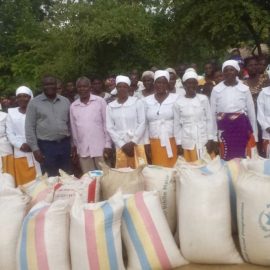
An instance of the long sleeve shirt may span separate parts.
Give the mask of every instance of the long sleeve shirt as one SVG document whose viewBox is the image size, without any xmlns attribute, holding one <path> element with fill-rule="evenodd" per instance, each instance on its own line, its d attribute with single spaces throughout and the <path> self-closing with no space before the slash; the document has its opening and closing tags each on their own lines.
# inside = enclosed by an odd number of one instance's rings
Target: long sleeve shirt
<svg viewBox="0 0 270 270">
<path fill-rule="evenodd" d="M 77 147 L 77 151 L 80 157 L 99 157 L 103 156 L 103 152 L 104 148 L 111 148 L 111 140 L 109 135 L 106 129 L 106 108 L 107 104 L 105 100 L 98 96 L 91 94 L 89 100 L 86 104 L 81 102 L 79 98 L 74 102 L 72 104 L 70 108 L 70 118 L 72 134 L 73 144 Z"/>
<path fill-rule="evenodd" d="M 222 82 L 215 86 L 212 91 L 210 101 L 214 126 L 214 133 L 217 134 L 217 123 L 216 121 L 218 113 L 245 113 L 248 117 L 253 130 L 254 135 L 256 142 L 258 138 L 257 133 L 257 124 L 255 111 L 254 104 L 250 91 L 249 87 L 243 84 L 242 82 L 238 81 L 237 85 L 233 86 L 227 86 Z"/>
<path fill-rule="evenodd" d="M 125 103 L 121 104 L 116 100 L 108 104 L 107 109 L 107 114 L 106 122 L 107 130 L 111 137 L 117 148 L 121 148 L 125 144 L 132 141 L 137 144 L 143 144 L 143 137 L 145 130 L 145 115 L 144 106 L 143 102 L 139 99 L 135 97 L 128 97 Z"/>
<path fill-rule="evenodd" d="M 60 140 L 66 137 L 70 136 L 69 117 L 69 111 L 70 103 L 68 99 L 58 94 L 54 100 L 50 100 L 43 92 L 42 94 L 36 97 L 30 101 L 27 108 L 25 126 L 25 132 L 27 144 L 31 147 L 32 151 L 38 150 L 38 140 L 42 140 L 55 141 Z"/>
<path fill-rule="evenodd" d="M 12 154 L 13 154 L 13 150 L 12 147 L 7 138 L 6 129 L 6 127 L 7 113 L 3 112 L 0 112 L 0 157 L 5 156 Z M 2 161 L 0 161 L 0 169 L 2 169 Z"/>
<path fill-rule="evenodd" d="M 182 145 L 183 149 L 192 150 L 196 147 L 197 149 L 201 149 L 204 147 L 208 140 L 214 140 L 212 113 L 211 115 L 210 105 L 207 97 L 198 93 L 194 98 L 190 98 L 182 97 L 178 99 L 174 105 L 174 132 L 176 140 L 177 145 Z"/>
<path fill-rule="evenodd" d="M 257 110 L 258 108 L 257 117 L 258 121 L 260 124 L 262 128 L 262 135 L 263 139 L 265 139 L 270 140 L 270 134 L 265 130 L 270 127 L 270 87 L 265 87 L 267 88 L 263 88 L 258 97 L 257 102 Z"/>
</svg>

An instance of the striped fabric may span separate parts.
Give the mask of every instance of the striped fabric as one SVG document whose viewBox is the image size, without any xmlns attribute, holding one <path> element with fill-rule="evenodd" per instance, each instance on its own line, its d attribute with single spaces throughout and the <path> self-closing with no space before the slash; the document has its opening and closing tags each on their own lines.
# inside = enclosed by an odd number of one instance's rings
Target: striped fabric
<svg viewBox="0 0 270 270">
<path fill-rule="evenodd" d="M 158 194 L 155 192 L 140 192 L 129 196 L 125 201 L 125 206 L 122 219 L 123 237 L 124 242 L 127 249 L 128 257 L 128 265 L 127 269 L 141 269 L 146 270 L 157 269 L 172 269 L 186 263 L 182 257 L 175 243 L 169 227 L 161 207 Z"/>
<path fill-rule="evenodd" d="M 71 246 L 71 253 L 72 269 L 89 270 L 111 270 L 118 270 L 125 269 L 123 263 L 122 254 L 121 237 L 120 232 L 121 218 L 124 206 L 122 196 L 121 194 L 117 193 L 107 201 L 99 203 L 87 204 L 83 204 L 80 198 L 77 196 L 73 205 L 71 212 L 70 242 Z"/>
<path fill-rule="evenodd" d="M 34 207 L 33 207 L 25 218 L 22 226 L 20 239 L 18 247 L 18 269 L 23 270 L 52 270 L 56 269 L 60 270 L 69 270 L 70 268 L 69 250 L 68 231 L 69 226 L 68 209 L 68 204 L 62 201 L 57 201 L 52 204 L 44 202 L 40 202 Z"/>
</svg>

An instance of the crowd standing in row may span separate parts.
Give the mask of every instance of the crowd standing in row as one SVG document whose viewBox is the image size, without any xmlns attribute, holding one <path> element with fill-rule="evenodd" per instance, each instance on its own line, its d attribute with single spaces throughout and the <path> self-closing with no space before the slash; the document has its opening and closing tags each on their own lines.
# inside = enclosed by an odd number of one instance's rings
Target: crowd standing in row
<svg viewBox="0 0 270 270">
<path fill-rule="evenodd" d="M 91 170 L 100 169 L 100 161 L 117 168 L 128 167 L 135 168 L 141 164 L 148 163 L 172 168 L 180 154 L 188 161 L 195 161 L 207 153 L 212 157 L 219 153 L 223 159 L 228 160 L 237 157 L 251 156 L 258 150 L 262 156 L 269 157 L 270 127 L 270 91 L 269 76 L 266 72 L 267 61 L 256 57 L 250 57 L 244 60 L 245 73 L 242 68 L 242 62 L 230 59 L 224 62 L 220 71 L 213 63 L 205 64 L 205 77 L 197 75 L 196 68 L 181 65 L 175 70 L 171 68 L 164 70 L 153 69 L 143 72 L 140 82 L 138 74 L 135 70 L 128 76 L 119 75 L 105 80 L 106 92 L 104 90 L 103 80 L 98 77 L 89 78 L 85 77 L 78 78 L 75 86 L 69 81 L 64 91 L 62 83 L 53 76 L 44 76 L 42 80 L 42 93 L 33 98 L 33 93 L 27 86 L 21 86 L 16 91 L 16 107 L 8 109 L 8 113 L 0 112 L 0 149 L 2 170 L 15 176 L 17 186 L 35 179 L 36 175 L 46 172 L 50 176 L 57 175 L 59 169 L 72 173 L 85 173 Z"/>
</svg>

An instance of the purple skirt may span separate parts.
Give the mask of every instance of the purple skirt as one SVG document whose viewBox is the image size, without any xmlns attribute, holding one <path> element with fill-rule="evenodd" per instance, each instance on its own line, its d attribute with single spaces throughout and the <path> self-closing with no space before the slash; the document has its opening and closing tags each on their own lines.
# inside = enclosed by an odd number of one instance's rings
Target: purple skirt
<svg viewBox="0 0 270 270">
<path fill-rule="evenodd" d="M 220 133 L 220 140 L 224 147 L 224 152 L 222 158 L 225 160 L 229 160 L 235 158 L 246 158 L 246 149 L 250 136 L 253 131 L 250 122 L 248 118 L 245 114 L 241 113 L 219 113 L 217 119 L 217 126 Z"/>
</svg>

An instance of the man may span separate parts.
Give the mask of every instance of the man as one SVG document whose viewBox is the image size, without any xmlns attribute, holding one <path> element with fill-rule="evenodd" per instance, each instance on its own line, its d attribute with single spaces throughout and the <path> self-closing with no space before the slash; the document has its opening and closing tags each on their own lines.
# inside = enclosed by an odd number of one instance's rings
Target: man
<svg viewBox="0 0 270 270">
<path fill-rule="evenodd" d="M 111 154 L 111 140 L 106 129 L 106 102 L 103 98 L 90 93 L 91 87 L 91 81 L 86 77 L 81 77 L 76 81 L 76 86 L 79 97 L 71 106 L 70 111 L 70 115 L 72 135 L 74 145 L 76 148 L 73 155 L 78 154 L 81 167 L 83 173 L 86 173 L 92 170 L 100 169 L 99 163 L 105 160 L 102 157 L 109 158 Z"/>
<path fill-rule="evenodd" d="M 27 144 L 30 146 L 35 158 L 41 165 L 42 173 L 47 172 L 49 177 L 58 175 L 59 168 L 69 173 L 70 167 L 70 156 L 71 152 L 69 122 L 69 111 L 70 103 L 67 98 L 64 97 L 57 94 L 57 81 L 55 77 L 49 75 L 42 78 L 42 87 L 43 93 L 31 100 L 28 106 L 26 114 L 25 131 Z"/>
</svg>

